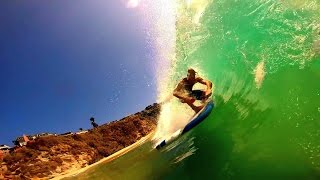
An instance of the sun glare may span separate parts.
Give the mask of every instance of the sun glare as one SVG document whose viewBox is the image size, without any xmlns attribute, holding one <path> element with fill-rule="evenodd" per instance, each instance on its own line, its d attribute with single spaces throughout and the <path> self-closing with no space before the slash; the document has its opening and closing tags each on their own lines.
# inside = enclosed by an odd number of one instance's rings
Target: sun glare
<svg viewBox="0 0 320 180">
<path fill-rule="evenodd" d="M 138 6 L 141 1 L 142 0 L 129 0 L 127 4 L 127 8 L 134 8 L 138 7 Z"/>
</svg>

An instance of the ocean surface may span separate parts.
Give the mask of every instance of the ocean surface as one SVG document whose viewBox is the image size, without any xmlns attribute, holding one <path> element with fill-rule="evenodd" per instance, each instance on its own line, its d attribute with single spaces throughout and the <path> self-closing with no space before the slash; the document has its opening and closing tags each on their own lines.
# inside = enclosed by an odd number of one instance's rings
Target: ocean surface
<svg viewBox="0 0 320 180">
<path fill-rule="evenodd" d="M 174 57 L 170 60 L 169 67 L 170 73 L 166 84 L 169 90 L 185 75 L 187 67 L 193 67 L 198 71 L 200 76 L 210 79 L 214 84 L 213 98 L 216 105 L 209 117 L 195 128 L 162 151 L 153 149 L 154 141 L 149 141 L 125 155 L 109 163 L 103 163 L 83 173 L 68 179 L 100 179 L 125 180 L 176 179 L 191 180 L 195 179 L 238 180 L 254 180 L 258 179 L 275 180 L 320 180 L 320 0 L 194 0 L 180 1 L 175 4 L 175 22 L 171 28 L 175 29 Z M 163 112 L 160 124 L 166 124 L 166 127 L 175 126 L 174 118 L 180 111 L 170 115 L 173 120 L 169 122 L 164 120 L 168 112 Z"/>
</svg>

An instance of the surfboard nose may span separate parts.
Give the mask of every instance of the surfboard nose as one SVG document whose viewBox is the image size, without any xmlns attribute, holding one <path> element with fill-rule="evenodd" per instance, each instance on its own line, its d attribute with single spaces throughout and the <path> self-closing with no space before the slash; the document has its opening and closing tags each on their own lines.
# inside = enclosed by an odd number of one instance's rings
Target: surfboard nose
<svg viewBox="0 0 320 180">
<path fill-rule="evenodd" d="M 165 146 L 166 144 L 165 140 L 163 140 L 160 144 L 156 146 L 157 151 L 158 150 Z"/>
</svg>

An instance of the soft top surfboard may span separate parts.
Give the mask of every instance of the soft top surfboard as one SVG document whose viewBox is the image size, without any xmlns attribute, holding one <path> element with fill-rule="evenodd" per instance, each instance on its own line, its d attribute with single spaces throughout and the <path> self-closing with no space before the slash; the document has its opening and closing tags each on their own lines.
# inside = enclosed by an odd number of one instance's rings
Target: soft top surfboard
<svg viewBox="0 0 320 180">
<path fill-rule="evenodd" d="M 169 144 L 176 139 L 185 133 L 189 131 L 196 126 L 206 118 L 211 112 L 214 106 L 214 104 L 212 100 L 208 100 L 202 110 L 197 113 L 197 114 L 193 116 L 191 121 L 182 129 L 180 129 L 174 133 L 169 137 L 159 143 L 156 147 L 158 150 Z"/>
</svg>

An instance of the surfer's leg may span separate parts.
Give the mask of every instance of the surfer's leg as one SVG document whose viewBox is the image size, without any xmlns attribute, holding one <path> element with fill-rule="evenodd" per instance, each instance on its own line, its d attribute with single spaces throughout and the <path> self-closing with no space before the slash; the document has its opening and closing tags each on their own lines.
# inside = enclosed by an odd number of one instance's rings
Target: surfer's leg
<svg viewBox="0 0 320 180">
<path fill-rule="evenodd" d="M 190 94 L 189 96 L 191 96 L 195 98 L 197 100 L 205 101 L 205 97 L 204 96 L 205 92 L 201 90 L 193 90 Z M 204 105 L 197 106 L 192 103 L 188 103 L 188 104 L 196 113 L 200 111 L 204 106 Z"/>
<path fill-rule="evenodd" d="M 201 90 L 193 90 L 190 95 L 194 97 L 194 98 L 198 100 L 202 100 L 205 99 L 205 92 Z"/>
<path fill-rule="evenodd" d="M 199 106 L 195 106 L 193 103 L 187 103 L 196 113 L 200 111 L 204 106 L 203 105 Z"/>
</svg>

